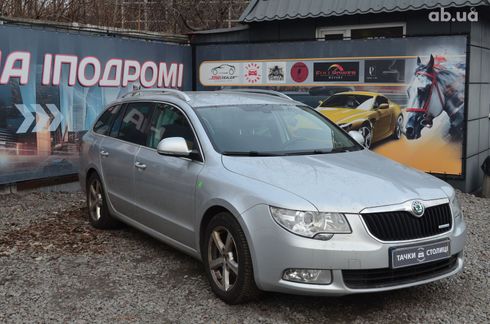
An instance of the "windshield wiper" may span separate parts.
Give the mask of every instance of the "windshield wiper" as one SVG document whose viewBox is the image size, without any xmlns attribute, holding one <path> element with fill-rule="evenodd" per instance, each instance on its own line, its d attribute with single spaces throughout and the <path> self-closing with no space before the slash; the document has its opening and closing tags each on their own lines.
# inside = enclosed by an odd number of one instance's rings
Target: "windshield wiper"
<svg viewBox="0 0 490 324">
<path fill-rule="evenodd" d="M 331 153 L 331 151 L 327 150 L 323 150 L 318 149 L 310 151 L 305 151 L 291 152 L 284 154 L 289 156 L 296 155 L 309 155 L 326 154 Z"/>
<path fill-rule="evenodd" d="M 358 150 L 357 147 L 343 147 L 341 148 L 334 148 L 330 150 L 318 149 L 310 151 L 305 151 L 291 152 L 284 154 L 289 156 L 300 155 L 317 155 L 326 154 L 339 153 L 350 152 Z"/>
<path fill-rule="evenodd" d="M 344 147 L 340 148 L 336 148 L 332 149 L 329 153 L 341 153 L 350 152 L 358 150 L 357 147 Z"/>
<path fill-rule="evenodd" d="M 247 151 L 226 151 L 221 153 L 224 155 L 229 156 L 243 156 L 258 157 L 277 156 L 283 156 L 284 154 L 275 153 L 271 152 L 248 151 Z"/>
</svg>

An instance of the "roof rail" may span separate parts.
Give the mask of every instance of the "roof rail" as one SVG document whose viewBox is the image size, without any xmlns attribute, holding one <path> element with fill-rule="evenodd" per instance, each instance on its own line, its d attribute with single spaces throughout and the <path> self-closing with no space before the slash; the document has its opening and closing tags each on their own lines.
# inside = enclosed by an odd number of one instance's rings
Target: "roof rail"
<svg viewBox="0 0 490 324">
<path fill-rule="evenodd" d="M 277 91 L 272 90 L 258 89 L 242 88 L 240 89 L 224 89 L 220 91 L 234 92 L 253 93 L 270 95 L 293 101 L 295 100 L 285 94 Z"/>
<path fill-rule="evenodd" d="M 191 98 L 184 92 L 176 89 L 162 88 L 151 88 L 147 89 L 141 89 L 132 91 L 125 94 L 120 98 L 122 98 L 145 95 L 146 94 L 153 94 L 158 93 L 172 95 L 181 99 L 187 102 L 191 101 Z"/>
</svg>

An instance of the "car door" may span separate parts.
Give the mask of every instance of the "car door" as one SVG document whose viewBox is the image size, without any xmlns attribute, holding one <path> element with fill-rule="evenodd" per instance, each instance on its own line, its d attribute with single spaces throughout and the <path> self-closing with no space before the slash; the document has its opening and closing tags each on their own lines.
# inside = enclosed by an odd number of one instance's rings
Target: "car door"
<svg viewBox="0 0 490 324">
<path fill-rule="evenodd" d="M 146 138 L 144 135 L 145 129 L 148 125 L 151 114 L 151 107 L 142 106 L 138 103 L 129 103 L 122 107 L 112 125 L 109 136 L 104 137 L 99 146 L 103 180 L 110 202 L 115 210 L 125 216 L 132 217 L 135 213 L 133 184 L 134 186 L 134 159 L 141 143 L 146 144 Z"/>
<path fill-rule="evenodd" d="M 158 231 L 162 234 L 191 248 L 195 248 L 194 224 L 196 184 L 198 176 L 203 167 L 203 161 L 196 136 L 188 119 L 181 109 L 171 104 L 158 103 L 156 107 L 150 125 L 150 130 L 146 147 L 142 146 L 136 157 L 135 163 L 140 166 L 135 173 L 135 197 L 140 213 L 144 219 L 143 225 Z M 163 139 L 170 137 L 183 137 L 188 144 L 189 148 L 196 152 L 190 158 L 159 155 L 156 150 L 158 143 Z"/>
<path fill-rule="evenodd" d="M 383 104 L 389 104 L 388 99 L 385 97 L 380 95 L 376 97 L 373 107 L 376 111 L 376 123 L 374 127 L 374 137 L 373 141 L 377 141 L 382 139 L 389 135 L 391 132 L 390 130 L 391 126 L 392 112 L 390 108 L 383 108 L 385 109 L 378 108 Z"/>
</svg>

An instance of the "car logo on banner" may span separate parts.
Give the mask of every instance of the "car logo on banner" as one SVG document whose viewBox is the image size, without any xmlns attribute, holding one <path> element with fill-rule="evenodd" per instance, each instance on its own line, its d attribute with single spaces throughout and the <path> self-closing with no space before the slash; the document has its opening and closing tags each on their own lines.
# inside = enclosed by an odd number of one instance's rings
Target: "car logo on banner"
<svg viewBox="0 0 490 324">
<path fill-rule="evenodd" d="M 205 62 L 200 65 L 199 71 L 199 78 L 200 82 L 204 85 L 210 85 L 239 84 L 240 82 L 240 63 L 228 62 Z"/>
<path fill-rule="evenodd" d="M 321 63 L 314 63 L 314 81 L 317 82 L 340 81 L 359 81 L 359 62 L 339 62 L 331 63 L 323 62 Z"/>
<path fill-rule="evenodd" d="M 405 82 L 405 60 L 397 59 L 387 59 L 383 60 L 365 60 L 365 82 L 372 83 L 401 83 Z"/>
<path fill-rule="evenodd" d="M 292 80 L 298 83 L 302 83 L 303 82 L 307 79 L 309 72 L 308 68 L 306 64 L 302 62 L 296 62 L 291 68 L 290 74 Z"/>
<path fill-rule="evenodd" d="M 255 84 L 255 83 L 259 83 L 262 81 L 262 77 L 261 64 L 259 63 L 246 63 L 244 67 L 244 76 L 246 83 Z"/>
<path fill-rule="evenodd" d="M 376 66 L 372 65 L 373 66 L 369 66 L 367 69 L 369 77 L 376 77 L 377 75 L 376 70 Z"/>
<path fill-rule="evenodd" d="M 268 62 L 267 65 L 267 83 L 285 83 L 286 79 L 285 78 L 286 63 L 284 62 Z"/>
<path fill-rule="evenodd" d="M 422 217 L 424 214 L 425 210 L 425 206 L 419 201 L 413 201 L 411 206 L 412 212 L 413 215 L 417 217 Z"/>
<path fill-rule="evenodd" d="M 224 76 L 224 75 L 228 76 L 233 77 L 236 71 L 236 67 L 234 65 L 230 64 L 222 64 L 220 65 L 215 67 L 211 69 L 211 72 L 213 76 Z"/>
</svg>

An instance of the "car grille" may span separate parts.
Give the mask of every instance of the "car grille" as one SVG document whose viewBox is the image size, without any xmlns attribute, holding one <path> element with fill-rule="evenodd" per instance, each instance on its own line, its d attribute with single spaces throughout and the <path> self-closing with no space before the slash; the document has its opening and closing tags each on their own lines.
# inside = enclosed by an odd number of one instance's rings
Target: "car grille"
<svg viewBox="0 0 490 324">
<path fill-rule="evenodd" d="M 432 236 L 446 232 L 450 230 L 452 226 L 452 219 L 449 204 L 427 207 L 422 217 L 416 217 L 406 211 L 385 212 L 361 214 L 362 217 L 370 233 L 377 238 L 383 241 L 395 241 L 408 240 Z M 441 229 L 441 225 L 447 225 Z"/>
<path fill-rule="evenodd" d="M 358 270 L 343 270 L 342 273 L 345 285 L 350 288 L 355 289 L 372 289 L 406 284 L 429 279 L 435 277 L 451 272 L 457 267 L 457 254 L 448 259 L 399 269 L 384 268 L 380 269 Z"/>
</svg>

